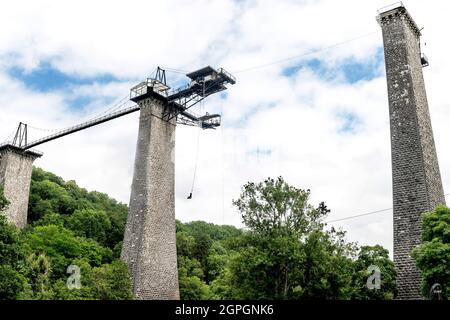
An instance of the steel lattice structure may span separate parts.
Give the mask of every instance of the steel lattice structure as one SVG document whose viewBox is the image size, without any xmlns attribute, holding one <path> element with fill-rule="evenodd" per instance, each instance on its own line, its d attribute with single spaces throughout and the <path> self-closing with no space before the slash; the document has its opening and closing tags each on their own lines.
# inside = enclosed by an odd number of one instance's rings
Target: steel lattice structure
<svg viewBox="0 0 450 320">
<path fill-rule="evenodd" d="M 191 80 L 188 85 L 171 91 L 166 81 L 166 71 L 158 66 L 155 76 L 146 80 L 131 88 L 129 100 L 119 105 L 119 110 L 89 120 L 71 127 L 60 130 L 52 134 L 39 139 L 28 142 L 28 128 L 27 124 L 21 122 L 19 125 L 13 140 L 3 143 L 0 147 L 10 145 L 23 150 L 27 150 L 42 144 L 62 137 L 112 120 L 140 110 L 140 107 L 135 102 L 147 96 L 155 95 L 162 99 L 166 102 L 166 110 L 163 117 L 168 121 L 176 117 L 178 123 L 183 125 L 198 126 L 204 129 L 213 129 L 221 125 L 221 116 L 217 114 L 206 114 L 201 116 L 194 113 L 190 109 L 210 95 L 227 89 L 226 84 L 236 84 L 236 78 L 222 68 L 216 70 L 209 66 L 203 68 L 185 75 Z"/>
</svg>

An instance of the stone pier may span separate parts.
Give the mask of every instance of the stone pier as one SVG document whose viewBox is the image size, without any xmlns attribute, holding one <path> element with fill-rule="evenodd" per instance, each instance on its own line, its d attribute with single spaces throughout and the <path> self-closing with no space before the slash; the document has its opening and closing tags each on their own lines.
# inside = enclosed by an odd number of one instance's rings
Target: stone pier
<svg viewBox="0 0 450 320">
<path fill-rule="evenodd" d="M 175 188 L 174 173 L 174 157 L 176 118 L 168 121 L 162 119 L 166 102 L 161 98 L 148 96 L 137 102 L 140 106 L 139 129 L 129 211 L 126 227 L 121 258 L 128 264 L 132 277 L 133 292 L 136 299 L 179 299 L 179 291 L 176 246 L 175 202 L 174 195 Z"/>
<path fill-rule="evenodd" d="M 393 191 L 394 243 L 394 261 L 397 271 L 398 299 L 421 299 L 421 275 L 410 255 L 412 250 L 421 243 L 421 218 L 423 213 L 434 210 L 436 206 L 445 202 L 426 94 L 422 68 L 426 61 L 421 59 L 420 38 L 420 30 L 404 6 L 400 5 L 382 13 L 377 17 L 383 31 L 390 118 Z"/>
<path fill-rule="evenodd" d="M 29 195 L 33 163 L 35 159 L 41 156 L 41 154 L 31 151 L 24 151 L 12 145 L 6 145 L 1 147 L 0 148 L 0 184 L 4 189 L 4 194 L 10 203 L 5 212 L 8 221 L 14 224 L 19 228 L 24 228 L 27 223 L 27 219 Z"/>
</svg>

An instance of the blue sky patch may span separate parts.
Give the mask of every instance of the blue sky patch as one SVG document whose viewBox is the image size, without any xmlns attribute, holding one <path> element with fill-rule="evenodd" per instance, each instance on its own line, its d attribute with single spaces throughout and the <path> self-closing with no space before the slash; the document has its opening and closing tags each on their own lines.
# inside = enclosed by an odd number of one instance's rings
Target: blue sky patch
<svg viewBox="0 0 450 320">
<path fill-rule="evenodd" d="M 73 99 L 68 100 L 69 104 L 70 102 L 71 107 L 80 111 L 83 111 L 92 100 L 92 97 L 88 96 L 78 96 Z"/>
<path fill-rule="evenodd" d="M 341 69 L 345 76 L 346 81 L 350 83 L 354 83 L 365 80 L 365 81 L 369 81 L 379 76 L 380 67 L 384 62 L 383 50 L 378 48 L 375 60 L 368 63 L 360 63 L 352 59 L 349 60 L 343 64 Z"/>
<path fill-rule="evenodd" d="M 349 134 L 355 133 L 360 124 L 361 121 L 355 113 L 345 111 L 343 112 L 338 112 L 337 116 L 341 123 L 341 125 L 338 130 L 339 133 L 351 133 Z"/>
<path fill-rule="evenodd" d="M 29 88 L 36 91 L 47 92 L 64 89 L 74 85 L 82 85 L 95 83 L 99 83 L 103 84 L 119 80 L 112 75 L 106 74 L 94 77 L 85 77 L 73 76 L 65 74 L 53 67 L 48 63 L 42 63 L 40 67 L 30 72 L 28 72 L 21 68 L 15 67 L 9 69 L 9 75 L 14 78 L 24 83 Z"/>
<path fill-rule="evenodd" d="M 369 81 L 379 76 L 380 67 L 384 62 L 383 50 L 380 46 L 377 50 L 375 57 L 370 61 L 361 63 L 353 58 L 343 60 L 338 67 L 331 67 L 316 58 L 304 61 L 296 65 L 290 66 L 282 70 L 282 75 L 289 77 L 294 77 L 301 69 L 308 69 L 313 71 L 320 78 L 328 81 L 341 76 L 347 82 L 351 84 L 361 81 Z"/>
<path fill-rule="evenodd" d="M 321 76 L 325 76 L 325 74 L 329 71 L 323 63 L 318 59 L 312 59 L 303 62 L 299 64 L 285 68 L 282 72 L 283 76 L 290 77 L 296 75 L 300 70 L 304 69 L 308 69 L 312 70 L 317 74 Z"/>
<path fill-rule="evenodd" d="M 46 62 L 41 64 L 38 68 L 30 72 L 16 66 L 9 69 L 8 74 L 13 78 L 23 83 L 30 90 L 45 93 L 56 91 L 62 91 L 66 90 L 68 94 L 66 100 L 70 107 L 77 111 L 83 111 L 93 100 L 92 96 L 79 95 L 75 96 L 69 94 L 74 87 L 82 85 L 88 85 L 96 83 L 101 84 L 107 84 L 111 82 L 121 81 L 111 74 L 106 74 L 90 77 L 75 76 L 66 74 L 53 67 L 50 63 Z M 106 104 L 113 103 L 116 97 L 104 97 Z"/>
</svg>

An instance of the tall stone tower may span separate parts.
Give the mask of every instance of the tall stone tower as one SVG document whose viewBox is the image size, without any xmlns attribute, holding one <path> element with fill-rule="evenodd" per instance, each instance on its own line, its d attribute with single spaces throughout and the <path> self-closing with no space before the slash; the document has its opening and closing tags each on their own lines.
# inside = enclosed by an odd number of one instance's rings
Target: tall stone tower
<svg viewBox="0 0 450 320">
<path fill-rule="evenodd" d="M 150 91 L 132 100 L 139 104 L 140 110 L 139 129 L 129 210 L 122 250 L 121 257 L 128 264 L 132 277 L 133 292 L 136 299 L 174 300 L 179 298 L 179 292 L 176 245 L 176 230 L 174 188 L 174 156 L 176 119 L 168 120 L 163 119 L 167 104 L 158 94 Z"/>
<path fill-rule="evenodd" d="M 422 68 L 427 63 L 426 58 L 421 57 L 420 40 L 421 33 L 411 16 L 403 5 L 400 3 L 379 12 L 377 19 L 382 29 L 383 33 L 390 118 L 392 164 L 394 223 L 394 260 L 397 270 L 398 299 L 421 299 L 420 289 L 421 281 L 421 275 L 410 255 L 413 248 L 421 243 L 421 214 L 433 210 L 437 205 L 445 203 L 444 195 L 429 113 Z"/>
<path fill-rule="evenodd" d="M 186 74 L 191 80 L 189 84 L 175 90 L 170 90 L 166 83 L 165 69 L 157 68 L 155 77 L 148 78 L 131 89 L 130 99 L 139 105 L 140 112 L 139 129 L 129 211 L 127 221 L 121 257 L 128 265 L 131 272 L 134 296 L 138 299 L 180 299 L 179 290 L 177 260 L 174 182 L 175 156 L 175 132 L 177 123 L 208 129 L 213 129 L 220 126 L 220 115 L 207 113 L 202 116 L 198 116 L 188 110 L 210 95 L 227 89 L 226 84 L 236 84 L 236 79 L 222 68 L 216 69 L 208 66 Z"/>
<path fill-rule="evenodd" d="M 5 214 L 9 222 L 14 224 L 19 228 L 24 228 L 27 223 L 27 219 L 29 196 L 30 187 L 33 164 L 35 159 L 43 155 L 33 151 L 25 151 L 15 146 L 9 144 L 0 147 L 0 185 L 4 190 L 4 194 L 10 203 L 9 207 L 5 210 Z"/>
</svg>

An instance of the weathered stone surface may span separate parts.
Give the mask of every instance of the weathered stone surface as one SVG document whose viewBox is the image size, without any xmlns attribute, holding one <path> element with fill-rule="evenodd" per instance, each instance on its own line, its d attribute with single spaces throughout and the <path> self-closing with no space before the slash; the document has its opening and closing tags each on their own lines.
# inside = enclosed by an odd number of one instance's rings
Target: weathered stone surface
<svg viewBox="0 0 450 320">
<path fill-rule="evenodd" d="M 132 277 L 133 290 L 136 299 L 179 299 L 179 293 L 176 246 L 174 183 L 174 155 L 176 122 L 174 118 L 169 122 L 161 119 L 164 108 L 164 103 L 156 98 L 149 98 L 139 102 L 141 108 L 139 124 L 139 130 L 128 218 L 125 233 L 121 258 L 128 263 Z"/>
<path fill-rule="evenodd" d="M 400 7 L 380 15 L 378 19 L 383 31 L 389 103 L 391 138 L 394 222 L 394 260 L 397 270 L 398 299 L 421 299 L 420 291 L 421 275 L 410 255 L 411 251 L 421 242 L 421 215 L 425 212 L 431 211 L 439 204 L 444 204 L 445 200 L 434 141 L 425 88 L 420 55 L 420 32 L 415 23 L 405 8 Z"/>
<path fill-rule="evenodd" d="M 19 228 L 24 228 L 27 223 L 28 204 L 33 161 L 41 155 L 33 152 L 25 152 L 12 146 L 5 146 L 0 149 L 0 184 L 4 189 L 4 195 L 9 200 L 10 204 L 5 211 L 5 214 L 8 220 Z"/>
</svg>

